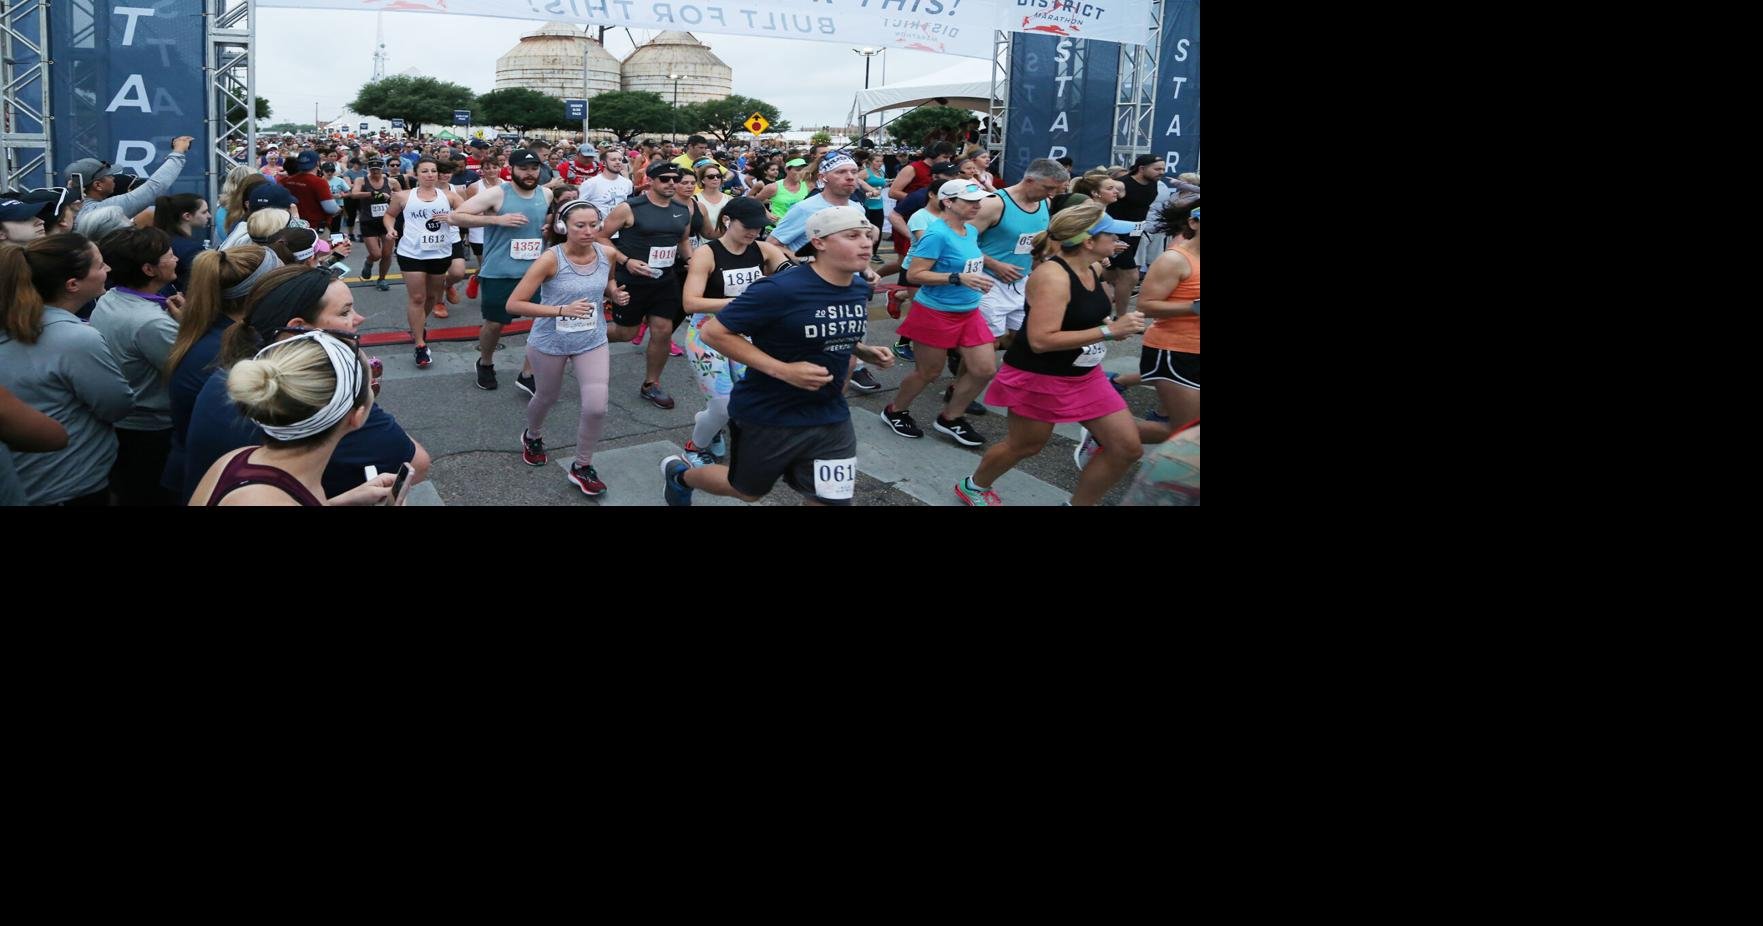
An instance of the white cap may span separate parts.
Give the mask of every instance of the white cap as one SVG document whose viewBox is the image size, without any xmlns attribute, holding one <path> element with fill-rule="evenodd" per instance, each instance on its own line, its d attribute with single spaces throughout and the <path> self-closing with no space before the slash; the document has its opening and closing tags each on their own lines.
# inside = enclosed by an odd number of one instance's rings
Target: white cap
<svg viewBox="0 0 1763 926">
<path fill-rule="evenodd" d="M 807 235 L 811 238 L 824 238 L 842 231 L 856 228 L 873 229 L 863 209 L 853 205 L 831 206 L 810 216 L 806 224 Z"/>
<path fill-rule="evenodd" d="M 939 198 L 958 198 L 970 201 L 977 201 L 994 195 L 975 181 L 964 179 L 957 179 L 945 182 L 939 191 Z"/>
</svg>

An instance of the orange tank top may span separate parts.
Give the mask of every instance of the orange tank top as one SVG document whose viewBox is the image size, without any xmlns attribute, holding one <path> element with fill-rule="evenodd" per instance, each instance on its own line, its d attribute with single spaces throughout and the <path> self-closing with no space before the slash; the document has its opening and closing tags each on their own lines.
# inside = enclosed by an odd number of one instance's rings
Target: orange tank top
<svg viewBox="0 0 1763 926">
<path fill-rule="evenodd" d="M 1157 320 L 1143 335 L 1143 343 L 1151 348 L 1194 354 L 1200 354 L 1200 316 L 1184 315 Z M 1190 264 L 1190 273 L 1165 299 L 1171 301 L 1199 300 L 1200 296 L 1200 258 L 1198 254 L 1178 246 L 1172 250 L 1179 250 Z"/>
</svg>

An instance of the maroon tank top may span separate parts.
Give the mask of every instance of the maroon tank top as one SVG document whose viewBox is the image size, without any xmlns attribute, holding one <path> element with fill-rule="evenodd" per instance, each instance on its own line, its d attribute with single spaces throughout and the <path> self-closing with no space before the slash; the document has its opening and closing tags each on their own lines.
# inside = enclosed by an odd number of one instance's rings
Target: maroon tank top
<svg viewBox="0 0 1763 926">
<path fill-rule="evenodd" d="M 278 468 L 250 463 L 249 459 L 258 447 L 252 447 L 232 458 L 224 468 L 206 506 L 218 506 L 221 500 L 233 491 L 248 485 L 268 485 L 283 491 L 295 499 L 301 507 L 320 507 L 324 505 L 303 484 L 286 472 Z"/>
</svg>

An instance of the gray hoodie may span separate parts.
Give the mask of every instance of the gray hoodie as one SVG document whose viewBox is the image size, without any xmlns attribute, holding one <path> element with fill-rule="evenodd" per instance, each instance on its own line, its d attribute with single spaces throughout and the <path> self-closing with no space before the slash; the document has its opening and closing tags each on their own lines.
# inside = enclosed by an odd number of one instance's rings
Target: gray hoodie
<svg viewBox="0 0 1763 926">
<path fill-rule="evenodd" d="M 127 224 L 135 216 L 153 204 L 158 197 L 165 194 L 180 175 L 186 160 L 186 153 L 174 152 L 168 155 L 164 163 L 145 182 L 124 194 L 89 203 L 78 212 L 73 230 L 96 240 L 108 232 Z"/>
<path fill-rule="evenodd" d="M 136 398 L 101 334 L 64 309 L 49 306 L 43 311 L 41 333 L 35 344 L 23 344 L 0 328 L 0 383 L 27 404 L 60 422 L 69 434 L 66 448 L 48 453 L 19 453 L 13 459 L 29 505 L 57 504 L 97 492 L 108 484 L 118 445 L 112 425 L 130 413 Z"/>
</svg>

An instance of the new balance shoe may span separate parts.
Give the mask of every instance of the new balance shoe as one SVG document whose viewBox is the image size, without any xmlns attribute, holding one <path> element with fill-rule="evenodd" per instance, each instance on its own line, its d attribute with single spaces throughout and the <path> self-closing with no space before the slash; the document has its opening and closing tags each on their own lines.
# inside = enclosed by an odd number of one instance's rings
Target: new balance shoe
<svg viewBox="0 0 1763 926">
<path fill-rule="evenodd" d="M 675 407 L 675 400 L 662 389 L 658 383 L 645 383 L 640 387 L 639 396 L 664 410 L 669 410 Z"/>
<path fill-rule="evenodd" d="M 516 385 L 518 389 L 524 392 L 530 397 L 536 397 L 536 379 L 535 374 L 518 374 L 516 380 Z"/>
<path fill-rule="evenodd" d="M 1082 438 L 1074 449 L 1073 456 L 1074 462 L 1078 470 L 1082 471 L 1096 454 L 1103 449 L 1092 433 L 1080 426 Z"/>
<path fill-rule="evenodd" d="M 949 436 L 957 442 L 965 446 L 972 447 L 982 446 L 986 441 L 972 427 L 965 417 L 961 417 L 951 420 L 946 419 L 939 413 L 936 417 L 934 424 L 935 430 Z"/>
<path fill-rule="evenodd" d="M 989 488 L 982 490 L 972 481 L 971 477 L 967 477 L 954 485 L 955 494 L 966 505 L 975 507 L 986 506 L 1002 506 L 1003 502 L 994 490 Z"/>
<path fill-rule="evenodd" d="M 700 468 L 716 464 L 716 459 L 711 451 L 696 447 L 692 441 L 688 440 L 685 446 L 684 457 L 693 468 Z"/>
<path fill-rule="evenodd" d="M 664 480 L 664 500 L 668 506 L 687 507 L 691 505 L 693 490 L 683 482 L 681 476 L 692 468 L 682 456 L 673 455 L 664 459 L 661 464 Z"/>
<path fill-rule="evenodd" d="M 496 390 L 499 386 L 494 366 L 477 363 L 476 368 L 476 384 L 478 388 L 485 390 Z"/>
<path fill-rule="evenodd" d="M 893 411 L 890 407 L 881 412 L 881 418 L 890 428 L 895 433 L 903 437 L 916 439 L 924 437 L 924 432 L 915 422 L 909 413 L 904 411 Z"/>
<path fill-rule="evenodd" d="M 861 367 L 851 374 L 849 381 L 852 387 L 862 392 L 875 392 L 881 389 L 881 385 L 873 376 L 866 367 Z"/>
<path fill-rule="evenodd" d="M 415 365 L 419 368 L 428 368 L 432 362 L 432 358 L 428 347 L 425 345 L 416 347 L 414 352 L 415 360 Z"/>
<path fill-rule="evenodd" d="M 726 459 L 728 456 L 728 448 L 725 431 L 718 431 L 713 438 L 709 449 L 711 454 L 720 459 Z"/>
<path fill-rule="evenodd" d="M 572 462 L 567 479 L 575 485 L 586 495 L 590 497 L 597 497 L 605 494 L 607 490 L 606 486 L 599 478 L 593 466 L 583 466 Z"/>
<path fill-rule="evenodd" d="M 522 435 L 523 453 L 523 462 L 530 466 L 543 466 L 549 461 L 542 438 L 532 438 L 524 428 Z"/>
<path fill-rule="evenodd" d="M 908 362 L 915 362 L 916 360 L 914 351 L 909 341 L 901 341 L 896 343 L 893 349 L 894 354 L 899 358 Z"/>
<path fill-rule="evenodd" d="M 480 274 L 473 274 L 467 285 L 466 296 L 469 298 L 475 299 L 479 297 L 480 278 Z"/>
</svg>

